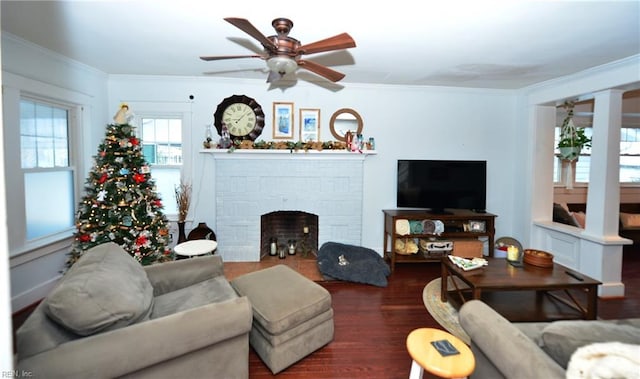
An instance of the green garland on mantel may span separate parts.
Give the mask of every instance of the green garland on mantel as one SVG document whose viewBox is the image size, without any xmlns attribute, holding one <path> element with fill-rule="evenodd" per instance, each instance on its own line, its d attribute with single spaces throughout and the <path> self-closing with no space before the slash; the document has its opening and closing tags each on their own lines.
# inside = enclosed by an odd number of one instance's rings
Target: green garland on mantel
<svg viewBox="0 0 640 379">
<path fill-rule="evenodd" d="M 292 141 L 265 141 L 261 140 L 257 141 L 244 140 L 235 142 L 227 151 L 230 153 L 238 149 L 274 150 L 288 150 L 292 151 L 305 150 L 303 151 L 315 150 L 319 151 L 326 150 L 347 150 L 347 145 L 345 142 L 337 141 L 328 141 L 324 142 L 320 141 L 311 141 L 307 142 L 299 141 L 298 142 Z"/>
</svg>

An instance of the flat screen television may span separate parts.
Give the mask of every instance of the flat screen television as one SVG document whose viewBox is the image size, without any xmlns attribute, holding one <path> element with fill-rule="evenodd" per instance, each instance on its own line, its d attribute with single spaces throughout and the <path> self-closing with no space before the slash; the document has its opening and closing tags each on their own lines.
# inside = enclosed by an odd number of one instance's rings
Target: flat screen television
<svg viewBox="0 0 640 379">
<path fill-rule="evenodd" d="M 486 208 L 486 161 L 458 160 L 398 160 L 397 181 L 397 208 L 420 208 L 428 209 L 435 213 L 447 213 L 445 209 L 467 209 L 479 212 L 484 212 Z"/>
</svg>

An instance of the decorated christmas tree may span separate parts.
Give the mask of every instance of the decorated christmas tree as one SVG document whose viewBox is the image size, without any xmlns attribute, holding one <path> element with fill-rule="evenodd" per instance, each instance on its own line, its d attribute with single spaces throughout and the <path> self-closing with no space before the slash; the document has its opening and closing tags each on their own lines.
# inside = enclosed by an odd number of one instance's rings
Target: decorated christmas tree
<svg viewBox="0 0 640 379">
<path fill-rule="evenodd" d="M 155 183 L 151 177 L 149 166 L 144 158 L 139 139 L 135 135 L 135 127 L 130 124 L 133 117 L 127 105 L 123 105 L 114 118 L 115 123 L 108 125 L 105 138 L 98 148 L 98 153 L 94 158 L 94 165 L 85 183 L 85 192 L 76 215 L 76 231 L 73 245 L 67 264 L 68 268 L 88 249 L 106 242 L 115 242 L 142 264 L 145 265 L 174 259 L 168 246 L 168 222 L 162 211 L 163 205 L 156 192 Z"/>
</svg>

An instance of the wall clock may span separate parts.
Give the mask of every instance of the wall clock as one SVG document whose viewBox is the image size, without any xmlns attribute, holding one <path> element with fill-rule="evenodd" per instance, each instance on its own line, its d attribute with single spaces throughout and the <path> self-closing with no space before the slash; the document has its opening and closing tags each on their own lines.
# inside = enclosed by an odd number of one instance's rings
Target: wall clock
<svg viewBox="0 0 640 379">
<path fill-rule="evenodd" d="M 214 124 L 219 135 L 222 136 L 223 123 L 225 124 L 229 132 L 231 139 L 235 142 L 245 140 L 254 140 L 261 134 L 264 127 L 264 123 L 265 115 L 260 105 L 254 99 L 244 95 L 233 95 L 226 98 L 218 105 L 214 114 Z"/>
</svg>

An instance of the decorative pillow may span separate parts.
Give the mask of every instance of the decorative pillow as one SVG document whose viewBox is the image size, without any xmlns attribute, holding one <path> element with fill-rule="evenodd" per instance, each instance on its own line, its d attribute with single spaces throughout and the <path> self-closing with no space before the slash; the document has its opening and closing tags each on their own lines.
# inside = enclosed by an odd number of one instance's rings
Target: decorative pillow
<svg viewBox="0 0 640 379">
<path fill-rule="evenodd" d="M 325 242 L 318 251 L 318 263 L 319 271 L 324 275 L 336 279 L 368 284 L 383 287 L 387 286 L 387 277 L 390 273 L 390 269 L 388 265 L 380 255 L 371 249 L 363 247 L 332 242 Z"/>
<path fill-rule="evenodd" d="M 640 214 L 628 213 L 626 213 L 620 212 L 620 218 L 622 225 L 623 229 L 640 229 Z"/>
<path fill-rule="evenodd" d="M 572 226 L 579 227 L 579 225 L 576 221 L 566 209 L 561 205 L 557 203 L 553 203 L 553 221 L 565 224 Z"/>
<path fill-rule="evenodd" d="M 584 229 L 585 228 L 586 220 L 586 216 L 585 212 L 572 212 L 571 214 L 573 218 L 578 224 L 580 227 Z"/>
<path fill-rule="evenodd" d="M 79 335 L 89 335 L 126 326 L 149 318 L 153 303 L 153 289 L 142 266 L 117 244 L 107 243 L 95 247 L 85 252 L 81 258 L 69 269 L 59 284 L 45 300 L 45 311 L 49 317 L 62 326 Z"/>
<path fill-rule="evenodd" d="M 631 344 L 640 344 L 640 328 L 621 321 L 616 322 L 606 321 L 578 320 L 580 321 L 557 321 L 550 324 L 543 329 L 542 336 L 543 350 L 565 369 L 571 357 L 576 350 L 580 347 L 594 343 L 603 342 L 610 342 L 614 341 Z"/>
</svg>

